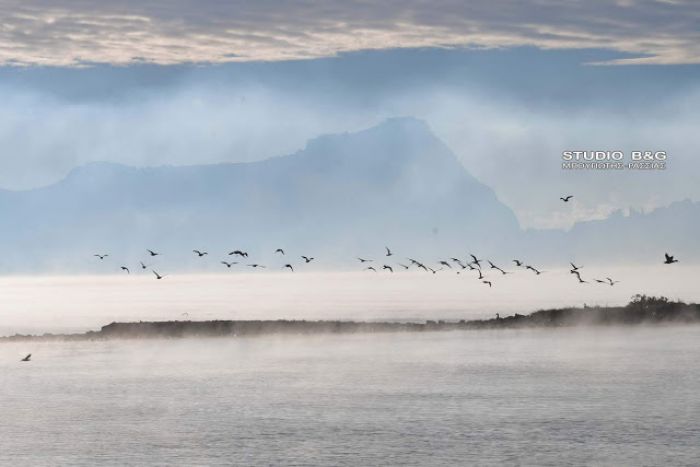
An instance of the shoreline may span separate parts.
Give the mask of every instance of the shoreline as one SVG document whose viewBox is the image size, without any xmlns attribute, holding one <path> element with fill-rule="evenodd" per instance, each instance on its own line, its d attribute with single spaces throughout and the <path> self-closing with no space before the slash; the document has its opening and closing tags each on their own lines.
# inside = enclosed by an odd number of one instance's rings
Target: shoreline
<svg viewBox="0 0 700 467">
<path fill-rule="evenodd" d="M 424 322 L 398 322 L 279 320 L 235 320 L 114 322 L 104 326 L 98 331 L 88 331 L 83 333 L 30 335 L 18 334 L 0 337 L 0 342 L 64 340 L 71 341 L 123 339 L 234 337 L 269 335 L 285 335 L 408 332 L 422 332 L 466 330 L 569 327 L 578 326 L 622 326 L 700 323 L 700 304 L 688 304 L 659 297 L 637 296 L 626 306 L 570 308 L 541 310 L 525 315 L 516 313 L 510 316 L 476 320 L 428 320 Z"/>
</svg>

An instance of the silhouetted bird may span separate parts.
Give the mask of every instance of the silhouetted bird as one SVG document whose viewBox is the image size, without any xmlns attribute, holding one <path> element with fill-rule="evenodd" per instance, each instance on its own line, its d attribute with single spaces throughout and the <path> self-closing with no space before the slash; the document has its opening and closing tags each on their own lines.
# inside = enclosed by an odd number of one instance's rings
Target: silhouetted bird
<svg viewBox="0 0 700 467">
<path fill-rule="evenodd" d="M 147 251 L 152 257 L 160 255 L 160 253 L 154 251 L 149 249 L 147 249 Z"/>
<path fill-rule="evenodd" d="M 289 269 L 293 272 L 294 270 L 291 264 L 285 264 L 284 268 L 288 268 Z"/>
<path fill-rule="evenodd" d="M 280 254 L 285 255 L 285 253 L 283 249 L 279 248 L 275 250 L 275 253 L 282 253 Z"/>
<path fill-rule="evenodd" d="M 148 268 L 149 267 L 142 262 L 140 262 L 141 268 L 144 270 Z"/>
<path fill-rule="evenodd" d="M 523 266 L 523 262 L 517 259 L 513 259 L 515 260 L 512 260 L 515 264 L 517 267 L 521 267 Z"/>
<path fill-rule="evenodd" d="M 163 279 L 166 276 L 163 276 L 158 273 L 154 270 L 152 270 L 153 274 L 155 275 L 157 280 Z"/>
<path fill-rule="evenodd" d="M 529 265 L 526 265 L 525 268 L 531 270 L 537 274 L 535 275 L 540 275 L 542 272 L 533 267 Z"/>
<path fill-rule="evenodd" d="M 678 262 L 678 260 L 674 259 L 674 256 L 670 255 L 667 253 L 665 253 L 665 259 L 664 264 L 672 264 Z"/>
<path fill-rule="evenodd" d="M 573 262 L 570 262 L 570 264 L 572 267 L 572 271 L 576 271 L 581 268 L 583 267 L 576 266 Z"/>
<path fill-rule="evenodd" d="M 481 267 L 481 265 L 480 263 L 482 260 L 477 259 L 475 255 L 471 254 L 470 255 L 473 260 L 471 263 L 471 264 L 475 264 L 480 267 Z"/>
<path fill-rule="evenodd" d="M 199 250 L 194 250 L 192 251 L 200 257 L 204 257 L 202 256 L 208 255 L 208 252 L 203 252 Z"/>
<path fill-rule="evenodd" d="M 477 279 L 481 280 L 485 277 L 483 275 L 481 269 L 474 269 L 477 270 L 479 274 L 479 278 Z"/>
<path fill-rule="evenodd" d="M 457 264 L 463 269 L 467 268 L 466 267 L 462 262 L 460 259 L 456 258 L 451 258 L 451 260 Z"/>
<path fill-rule="evenodd" d="M 237 262 L 233 262 L 221 261 L 221 264 L 225 265 L 227 268 L 231 268 L 233 264 L 238 264 Z"/>
<path fill-rule="evenodd" d="M 571 270 L 570 272 L 575 275 L 577 276 L 579 283 L 588 283 L 582 279 L 579 272 L 574 270 Z"/>
<path fill-rule="evenodd" d="M 377 272 L 375 268 L 371 266 L 364 269 L 366 270 L 370 270 L 376 272 Z"/>
<path fill-rule="evenodd" d="M 382 269 L 387 270 L 388 270 L 392 273 L 393 273 L 393 269 L 392 267 L 387 265 L 383 265 Z"/>
<path fill-rule="evenodd" d="M 494 264 L 489 260 L 488 262 L 491 268 L 491 269 L 495 269 L 498 270 L 504 275 L 508 274 L 508 273 L 499 267 Z"/>
<path fill-rule="evenodd" d="M 389 257 L 387 256 L 392 256 L 393 254 L 389 248 L 387 247 L 385 247 L 386 251 L 386 256 Z"/>
<path fill-rule="evenodd" d="M 487 286 L 492 287 L 492 285 L 491 281 L 486 280 L 482 280 L 483 283 L 489 285 Z"/>
<path fill-rule="evenodd" d="M 598 283 L 606 284 L 608 283 L 604 280 L 596 279 L 594 277 L 594 281 Z"/>
<path fill-rule="evenodd" d="M 125 266 L 121 266 L 120 269 L 127 272 L 127 274 L 130 274 L 130 270 L 126 267 Z"/>
<path fill-rule="evenodd" d="M 304 256 L 302 254 L 301 258 L 303 258 L 307 264 L 314 260 L 315 259 L 314 257 L 310 257 Z"/>
<path fill-rule="evenodd" d="M 359 257 L 357 258 L 361 263 L 372 262 L 374 261 L 371 259 L 364 259 Z"/>
<path fill-rule="evenodd" d="M 429 267 L 426 268 L 431 271 L 434 274 L 439 271 L 443 269 L 441 269 L 435 270 Z"/>
<path fill-rule="evenodd" d="M 23 359 L 20 360 L 23 362 L 27 362 L 31 361 L 31 355 L 33 354 L 29 353 L 31 354 L 27 354 Z"/>
<path fill-rule="evenodd" d="M 608 277 L 609 278 L 606 278 L 608 281 L 610 285 L 610 286 L 614 286 L 614 284 L 621 282 L 619 281 L 615 281 Z"/>
<path fill-rule="evenodd" d="M 446 261 L 439 261 L 439 264 L 447 267 L 451 269 L 452 269 L 452 266 Z"/>
<path fill-rule="evenodd" d="M 397 264 L 402 267 L 406 270 L 410 269 L 409 268 L 409 265 L 405 265 L 400 263 Z"/>
<path fill-rule="evenodd" d="M 564 202 L 569 202 L 573 197 L 573 195 L 568 195 L 565 197 L 560 197 L 560 199 Z"/>
<path fill-rule="evenodd" d="M 255 263 L 252 263 L 254 264 L 248 264 L 247 266 L 255 268 L 266 268 L 264 267 L 266 266 Z"/>
<path fill-rule="evenodd" d="M 105 260 L 103 259 L 107 257 L 110 255 L 106 254 L 100 255 L 101 254 L 96 254 L 92 256 L 97 257 L 101 260 Z"/>
<path fill-rule="evenodd" d="M 240 250 L 234 250 L 236 251 L 229 252 L 228 255 L 237 255 L 241 257 L 248 257 L 248 253 Z"/>
</svg>

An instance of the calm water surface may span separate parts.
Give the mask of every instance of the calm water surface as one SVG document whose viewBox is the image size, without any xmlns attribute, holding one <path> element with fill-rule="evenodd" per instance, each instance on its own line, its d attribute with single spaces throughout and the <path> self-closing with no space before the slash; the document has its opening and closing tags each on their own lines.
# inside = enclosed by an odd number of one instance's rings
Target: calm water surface
<svg viewBox="0 0 700 467">
<path fill-rule="evenodd" d="M 698 465 L 700 450 L 700 326 L 655 328 L 471 331 L 443 333 L 61 343 L 16 343 L 0 345 L 0 396 L 2 403 L 0 430 L 0 465 L 30 466 L 53 465 L 349 465 L 614 465 Z M 35 354 L 32 363 L 18 362 L 27 351 Z"/>
</svg>

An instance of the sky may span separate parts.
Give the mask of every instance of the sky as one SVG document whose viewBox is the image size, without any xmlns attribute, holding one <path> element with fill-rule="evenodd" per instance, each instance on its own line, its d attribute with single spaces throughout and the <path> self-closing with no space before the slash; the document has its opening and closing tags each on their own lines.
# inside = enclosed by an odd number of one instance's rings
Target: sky
<svg viewBox="0 0 700 467">
<path fill-rule="evenodd" d="M 650 209 L 688 198 L 700 200 L 697 182 L 700 112 L 700 7 L 696 2 L 679 0 L 500 1 L 295 1 L 222 2 L 216 1 L 0 1 L 0 188 L 27 189 L 56 182 L 79 164 L 103 160 L 139 166 L 251 161 L 295 152 L 317 135 L 359 130 L 395 116 L 421 117 L 450 146 L 469 172 L 494 189 L 499 198 L 512 208 L 524 228 L 566 228 L 576 221 L 605 217 L 617 209 Z M 560 170 L 562 150 L 667 150 L 669 167 L 663 172 L 583 173 Z M 575 204 L 565 209 L 556 203 L 561 194 L 575 194 Z"/>
</svg>

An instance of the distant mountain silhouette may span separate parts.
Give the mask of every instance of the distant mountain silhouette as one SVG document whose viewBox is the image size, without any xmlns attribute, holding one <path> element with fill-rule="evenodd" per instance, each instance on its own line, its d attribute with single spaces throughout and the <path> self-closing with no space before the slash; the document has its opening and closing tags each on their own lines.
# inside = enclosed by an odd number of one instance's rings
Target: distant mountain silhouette
<svg viewBox="0 0 700 467">
<path fill-rule="evenodd" d="M 474 253 L 503 262 L 519 256 L 540 265 L 554 261 L 567 264 L 570 259 L 615 263 L 661 261 L 664 251 L 675 253 L 684 264 L 700 259 L 695 237 L 700 219 L 700 204 L 685 200 L 646 214 L 617 212 L 605 220 L 578 223 L 570 230 L 521 230 L 512 211 L 499 201 L 492 190 L 474 178 L 423 121 L 412 118 L 396 118 L 364 131 L 324 136 L 311 140 L 304 149 L 294 154 L 251 163 L 138 168 L 109 163 L 93 163 L 74 169 L 65 179 L 48 187 L 24 191 L 0 190 L 0 238 L 0 272 L 37 271 L 117 271 L 121 264 L 139 265 L 149 247 L 163 254 L 154 259 L 162 273 L 187 268 L 221 270 L 220 261 L 228 251 L 239 248 L 248 251 L 256 264 L 281 260 L 273 251 L 284 247 L 289 262 L 302 255 L 315 256 L 314 267 L 354 264 L 356 256 L 381 258 L 390 245 L 397 263 L 411 255 L 431 261 Z M 192 249 L 209 251 L 208 260 L 196 259 Z M 110 253 L 106 260 L 97 262 L 94 253 Z"/>
<path fill-rule="evenodd" d="M 539 251 L 549 259 L 557 258 L 558 252 L 567 252 L 571 258 L 584 258 L 611 263 L 631 263 L 638 262 L 647 264 L 651 261 L 661 262 L 665 251 L 674 252 L 687 263 L 700 261 L 700 248 L 698 248 L 697 233 L 700 228 L 700 203 L 685 200 L 672 203 L 666 207 L 659 208 L 647 213 L 632 211 L 626 215 L 621 209 L 604 219 L 576 223 L 569 231 L 553 230 L 527 231 L 523 238 L 525 248 L 531 248 Z"/>
<path fill-rule="evenodd" d="M 0 217 L 5 227 L 0 233 L 4 269 L 74 269 L 97 266 L 90 262 L 93 252 L 110 252 L 110 258 L 123 258 L 122 263 L 142 258 L 146 247 L 163 251 L 163 262 L 177 255 L 186 258 L 184 265 L 197 264 L 191 256 L 192 248 L 204 248 L 215 256 L 233 248 L 246 248 L 253 257 L 270 257 L 280 245 L 293 254 L 308 254 L 330 261 L 352 260 L 357 254 L 379 256 L 387 244 L 400 255 L 442 255 L 452 251 L 465 254 L 467 247 L 495 251 L 500 245 L 515 242 L 520 230 L 513 212 L 499 201 L 492 190 L 471 176 L 448 148 L 434 136 L 426 124 L 413 118 L 396 118 L 364 131 L 318 137 L 297 153 L 257 162 L 193 166 L 137 168 L 110 163 L 93 163 L 74 169 L 64 180 L 47 187 L 25 191 L 0 191 Z"/>
</svg>

